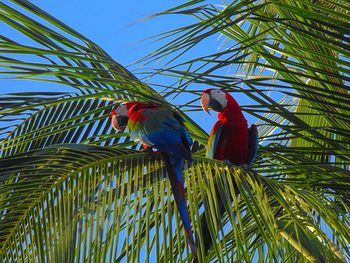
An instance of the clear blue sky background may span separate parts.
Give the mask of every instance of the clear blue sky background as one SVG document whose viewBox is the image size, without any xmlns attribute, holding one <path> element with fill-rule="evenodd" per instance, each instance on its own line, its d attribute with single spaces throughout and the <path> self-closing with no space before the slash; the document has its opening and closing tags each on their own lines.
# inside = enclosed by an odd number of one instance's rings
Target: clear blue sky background
<svg viewBox="0 0 350 263">
<path fill-rule="evenodd" d="M 118 62 L 124 66 L 128 66 L 139 59 L 148 54 L 157 47 L 159 47 L 161 43 L 151 44 L 147 44 L 148 42 L 143 40 L 149 37 L 194 21 L 182 16 L 169 16 L 143 21 L 146 18 L 153 14 L 186 2 L 182 0 L 175 0 L 169 1 L 155 0 L 120 1 L 104 0 L 100 1 L 92 0 L 81 1 L 75 0 L 62 0 L 58 1 L 36 0 L 32 0 L 31 2 L 60 20 L 80 33 L 95 42 Z M 32 90 L 33 85 L 37 89 L 47 90 L 49 83 L 37 83 L 29 82 L 0 80 L 0 93 Z M 197 112 L 188 114 L 196 120 L 201 122 L 201 125 L 208 133 L 216 119 L 216 113 L 210 117 L 202 112 Z M 6 36 L 11 36 L 13 33 L 8 27 L 0 23 L 0 33 Z M 205 45 L 204 49 L 209 49 L 216 50 L 220 43 L 215 38 L 212 45 Z M 202 47 L 196 50 L 204 51 Z M 168 85 L 163 82 L 162 85 Z"/>
<path fill-rule="evenodd" d="M 39 0 L 32 0 L 31 2 L 60 20 L 61 21 L 96 43 L 118 62 L 126 67 L 153 51 L 155 48 L 160 47 L 161 43 L 156 43 L 150 44 L 150 41 L 144 41 L 145 39 L 160 33 L 197 21 L 187 16 L 173 15 L 162 16 L 154 19 L 144 20 L 153 14 L 184 3 L 186 0 L 174 0 L 170 1 L 158 0 L 144 0 L 124 1 L 102 0 L 98 1 L 94 0 L 87 0 L 83 1 L 73 0 L 61 0 L 57 1 Z M 34 82 L 0 79 L 0 93 L 24 91 L 29 91 L 34 88 L 37 90 L 48 90 L 51 84 L 40 82 Z M 197 48 L 185 54 L 184 59 L 191 57 L 216 52 L 221 43 L 221 39 L 213 37 Z M 189 113 L 189 116 L 201 125 L 201 127 L 209 133 L 213 124 L 216 120 L 216 113 L 209 116 L 201 111 Z M 14 35 L 13 30 L 0 22 L 0 30 L 1 34 L 10 37 Z M 170 85 L 169 79 L 157 78 L 151 81 L 164 85 Z M 246 103 L 246 98 L 235 93 L 235 97 L 239 103 Z M 193 84 L 190 89 L 205 89 L 210 87 Z M 245 114 L 250 123 L 256 120 Z M 135 67 L 131 66 L 129 70 L 133 71 Z M 214 2 L 220 4 L 220 0 Z M 10 1 L 4 0 L 5 4 Z M 178 103 L 182 101 L 176 101 L 173 103 Z M 186 101 L 191 100 L 187 98 Z"/>
<path fill-rule="evenodd" d="M 186 2 L 183 0 L 174 0 L 170 1 L 158 0 L 134 0 L 128 1 L 102 0 L 87 0 L 83 1 L 73 0 L 61 0 L 57 1 L 39 0 L 30 0 L 36 5 L 97 44 L 119 63 L 125 66 L 129 65 L 148 54 L 161 44 L 146 45 L 143 39 L 180 26 L 189 22 L 185 17 L 173 16 L 162 17 L 145 21 L 143 20 L 153 14 Z M 43 91 L 50 90 L 51 83 L 40 82 L 0 79 L 0 94 L 11 92 L 29 91 L 34 89 Z M 201 111 L 189 115 L 193 118 L 209 133 L 212 126 L 216 119 L 216 113 L 210 117 Z M 11 37 L 14 36 L 13 30 L 0 22 L 0 34 Z M 220 43 L 215 41 L 211 47 L 214 51 Z M 9 1 L 4 0 L 6 4 Z"/>
<path fill-rule="evenodd" d="M 143 39 L 173 27 L 180 24 L 178 19 L 167 18 L 168 23 L 163 23 L 159 20 L 149 20 L 146 22 L 140 22 L 145 18 L 155 13 L 184 2 L 180 0 L 165 1 L 161 0 L 114 1 L 112 0 L 100 0 L 102 1 L 90 0 L 81 1 L 75 0 L 62 0 L 58 1 L 36 0 L 30 1 L 53 15 L 74 29 L 95 42 L 111 55 L 118 62 L 125 66 L 130 64 L 141 57 L 147 54 L 147 51 L 151 51 L 151 48 L 145 48 L 144 44 L 139 41 Z M 141 23 L 134 24 L 136 21 Z"/>
<path fill-rule="evenodd" d="M 174 0 L 170 1 L 162 0 L 131 0 L 127 1 L 105 0 L 56 0 L 30 0 L 35 4 L 96 43 L 101 47 L 118 62 L 124 66 L 129 65 L 151 52 L 158 45 L 148 45 L 140 40 L 188 23 L 183 16 L 169 16 L 140 22 L 145 18 L 155 13 L 185 2 L 185 0 Z M 0 80 L 0 94 L 7 92 L 25 91 L 29 90 L 33 87 L 42 87 L 43 91 L 47 87 L 48 83 L 39 83 L 8 80 Z M 191 115 L 208 133 L 216 119 L 216 114 L 209 116 L 202 112 L 198 112 Z M 8 27 L 0 23 L 0 34 L 7 36 L 12 34 Z M 214 39 L 211 46 L 205 47 L 214 50 L 221 44 Z M 220 0 L 214 1 L 220 4 Z M 7 0 L 0 0 L 7 3 Z"/>
</svg>

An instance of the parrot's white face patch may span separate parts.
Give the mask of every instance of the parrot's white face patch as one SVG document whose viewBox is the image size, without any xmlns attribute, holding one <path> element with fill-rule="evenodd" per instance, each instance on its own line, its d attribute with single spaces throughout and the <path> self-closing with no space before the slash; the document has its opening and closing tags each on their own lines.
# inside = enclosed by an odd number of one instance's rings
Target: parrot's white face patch
<svg viewBox="0 0 350 263">
<path fill-rule="evenodd" d="M 222 109 L 225 109 L 227 105 L 228 101 L 227 103 L 226 93 L 218 89 L 214 89 L 210 91 L 210 93 L 211 97 L 221 104 L 222 105 Z"/>
<path fill-rule="evenodd" d="M 125 104 L 120 104 L 117 109 L 116 114 L 116 116 L 121 116 L 128 117 L 128 110 Z"/>
</svg>

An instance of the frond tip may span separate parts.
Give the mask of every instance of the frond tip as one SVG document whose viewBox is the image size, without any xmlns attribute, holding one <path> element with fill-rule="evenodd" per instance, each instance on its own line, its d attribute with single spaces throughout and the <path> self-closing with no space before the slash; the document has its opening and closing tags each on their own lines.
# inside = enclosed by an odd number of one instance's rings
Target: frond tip
<svg viewBox="0 0 350 263">
<path fill-rule="evenodd" d="M 171 192 L 162 160 L 157 154 L 142 153 L 114 148 L 84 145 L 63 145 L 30 152 L 1 160 L 0 180 L 1 184 L 1 244 L 0 257 L 3 262 L 40 261 L 57 261 L 63 258 L 70 262 L 87 259 L 124 260 L 136 262 L 143 258 L 182 261 L 191 258 Z M 253 173 L 248 173 L 240 168 L 230 168 L 220 162 L 197 157 L 190 167 L 185 166 L 184 172 L 190 215 L 199 245 L 198 255 L 201 260 L 217 260 L 220 262 L 250 260 L 262 249 L 266 260 L 274 258 L 282 260 L 289 258 L 296 260 L 305 257 L 320 259 L 337 259 L 344 254 L 349 220 L 345 218 L 341 221 L 334 221 L 335 215 L 329 214 L 330 208 L 338 213 L 342 211 L 332 201 L 321 196 L 315 196 L 311 189 L 297 189 Z M 216 186 L 225 203 L 226 213 L 222 221 L 218 221 L 217 201 L 214 199 Z M 208 234 L 214 237 L 215 242 L 206 259 L 201 241 Z M 338 243 L 333 243 L 321 229 L 320 225 L 332 227 L 333 234 Z M 201 233 L 201 219 L 204 215 L 208 220 L 210 233 Z M 241 195 L 237 196 L 231 178 L 237 182 Z M 315 219 L 315 215 L 321 216 L 321 221 Z M 226 231 L 219 232 L 222 225 Z"/>
</svg>

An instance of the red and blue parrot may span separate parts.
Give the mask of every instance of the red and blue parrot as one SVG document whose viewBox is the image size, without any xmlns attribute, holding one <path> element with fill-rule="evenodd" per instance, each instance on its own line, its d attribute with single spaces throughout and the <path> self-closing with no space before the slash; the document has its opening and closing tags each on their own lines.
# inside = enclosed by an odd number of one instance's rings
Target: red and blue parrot
<svg viewBox="0 0 350 263">
<path fill-rule="evenodd" d="M 159 150 L 163 153 L 166 167 L 174 198 L 178 208 L 193 257 L 196 258 L 196 248 L 193 236 L 191 230 L 191 223 L 187 208 L 182 171 L 184 160 L 192 161 L 192 157 L 190 149 L 191 141 L 187 131 L 180 116 L 167 108 L 158 104 L 151 103 L 131 102 L 126 102 L 115 106 L 111 113 L 112 123 L 113 128 L 121 132 L 126 126 L 131 138 L 136 142 L 140 143 L 146 148 L 154 148 Z"/>
<path fill-rule="evenodd" d="M 238 104 L 234 98 L 224 90 L 216 89 L 207 89 L 202 93 L 201 100 L 201 106 L 206 113 L 209 113 L 209 109 L 218 112 L 218 121 L 214 124 L 209 137 L 206 157 L 224 161 L 228 164 L 241 166 L 249 170 L 256 157 L 258 145 L 258 134 L 256 126 L 253 124 L 248 128 L 246 120 Z M 210 238 L 207 222 L 203 216 L 202 223 L 202 232 L 204 236 L 204 243 L 205 251 L 208 251 L 212 243 L 211 236 Z M 221 218 L 225 211 L 220 194 L 217 195 L 220 213 Z M 238 194 L 238 189 L 236 185 L 236 189 Z"/>
</svg>

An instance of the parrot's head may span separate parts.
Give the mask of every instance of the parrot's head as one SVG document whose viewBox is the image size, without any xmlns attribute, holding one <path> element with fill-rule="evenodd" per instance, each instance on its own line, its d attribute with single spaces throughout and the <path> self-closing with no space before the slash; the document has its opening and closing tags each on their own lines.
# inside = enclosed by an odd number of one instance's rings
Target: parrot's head
<svg viewBox="0 0 350 263">
<path fill-rule="evenodd" d="M 220 112 L 224 110 L 227 107 L 229 98 L 230 95 L 225 91 L 220 89 L 208 89 L 204 91 L 203 92 L 201 98 L 201 105 L 203 109 L 206 113 L 209 113 L 209 109 L 212 109 L 213 111 Z"/>
<path fill-rule="evenodd" d="M 128 123 L 128 111 L 129 105 L 127 103 L 123 103 L 121 104 L 117 104 L 113 109 L 111 112 L 112 126 L 115 130 L 119 131 L 123 131 L 127 125 Z"/>
</svg>

